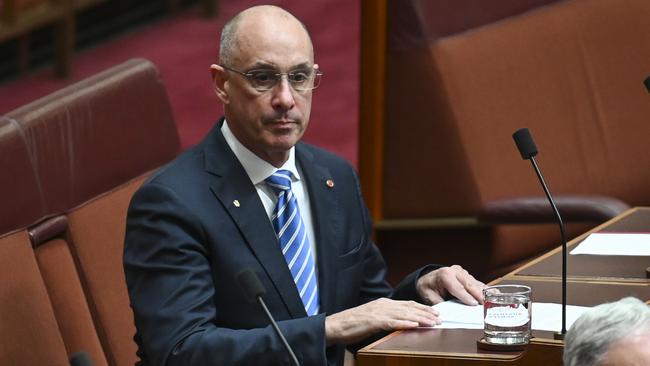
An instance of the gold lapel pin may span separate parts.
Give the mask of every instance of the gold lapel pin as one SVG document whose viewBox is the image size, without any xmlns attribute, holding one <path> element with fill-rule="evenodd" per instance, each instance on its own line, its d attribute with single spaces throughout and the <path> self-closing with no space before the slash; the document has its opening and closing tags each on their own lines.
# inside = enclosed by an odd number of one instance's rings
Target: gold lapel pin
<svg viewBox="0 0 650 366">
<path fill-rule="evenodd" d="M 238 208 L 241 206 L 240 202 L 238 200 L 234 200 L 233 203 L 234 206 Z"/>
<path fill-rule="evenodd" d="M 334 181 L 330 179 L 329 179 L 325 181 L 327 182 L 326 183 L 327 187 L 332 188 L 334 187 Z"/>
</svg>

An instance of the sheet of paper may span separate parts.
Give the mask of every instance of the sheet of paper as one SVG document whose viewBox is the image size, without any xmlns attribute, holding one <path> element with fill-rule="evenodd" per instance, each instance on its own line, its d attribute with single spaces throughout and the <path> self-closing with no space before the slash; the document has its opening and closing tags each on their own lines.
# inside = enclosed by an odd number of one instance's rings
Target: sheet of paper
<svg viewBox="0 0 650 366">
<path fill-rule="evenodd" d="M 650 256 L 650 233 L 592 233 L 574 249 L 569 253 L 573 255 L 581 254 L 596 255 L 610 255 L 633 256 Z"/>
<path fill-rule="evenodd" d="M 483 305 L 471 306 L 465 305 L 455 300 L 452 300 L 434 305 L 433 308 L 439 311 L 442 324 L 434 327 L 444 329 L 483 329 Z M 532 329 L 536 330 L 557 331 L 561 331 L 561 304 L 534 302 L 532 306 Z M 580 306 L 571 305 L 567 305 L 567 330 L 571 326 L 580 315 L 589 308 Z"/>
<path fill-rule="evenodd" d="M 532 329 L 536 330 L 555 331 L 559 332 L 561 330 L 562 312 L 562 305 L 554 303 L 547 303 L 533 302 L 532 309 Z M 567 330 L 570 329 L 571 325 L 576 321 L 578 317 L 584 313 L 589 307 L 571 305 L 567 305 L 566 310 L 566 326 Z"/>
<path fill-rule="evenodd" d="M 442 323 L 435 328 L 462 329 L 483 329 L 483 305 L 472 306 L 466 305 L 454 300 L 450 300 L 434 305 L 433 308 L 439 311 Z"/>
</svg>

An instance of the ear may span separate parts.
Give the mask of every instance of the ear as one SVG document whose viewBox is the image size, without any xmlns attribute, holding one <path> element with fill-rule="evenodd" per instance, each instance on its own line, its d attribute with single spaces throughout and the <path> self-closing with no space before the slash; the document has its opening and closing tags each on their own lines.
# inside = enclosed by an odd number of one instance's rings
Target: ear
<svg viewBox="0 0 650 366">
<path fill-rule="evenodd" d="M 225 69 L 219 65 L 213 64 L 210 67 L 210 71 L 212 76 L 212 80 L 213 86 L 215 93 L 220 100 L 225 104 L 229 104 L 229 97 L 226 90 L 225 85 L 227 78 Z"/>
</svg>

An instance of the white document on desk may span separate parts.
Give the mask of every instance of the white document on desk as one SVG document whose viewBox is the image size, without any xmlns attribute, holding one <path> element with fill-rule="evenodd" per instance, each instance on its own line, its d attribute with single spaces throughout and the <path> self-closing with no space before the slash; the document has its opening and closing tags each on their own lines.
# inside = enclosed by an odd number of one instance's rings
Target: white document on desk
<svg viewBox="0 0 650 366">
<path fill-rule="evenodd" d="M 554 303 L 547 303 L 533 302 L 532 313 L 532 329 L 539 330 L 559 332 L 561 330 L 562 314 L 562 305 Z M 568 330 L 578 318 L 582 314 L 589 309 L 589 307 L 570 305 L 566 305 L 566 329 Z"/>
<path fill-rule="evenodd" d="M 569 253 L 572 255 L 582 254 L 593 255 L 608 255 L 631 256 L 650 256 L 650 233 L 592 233 L 574 249 Z"/>
<path fill-rule="evenodd" d="M 483 306 L 481 305 L 472 306 L 463 304 L 455 300 L 450 300 L 432 306 L 440 313 L 440 317 L 442 320 L 442 324 L 435 326 L 435 328 L 458 329 L 483 329 Z"/>
<path fill-rule="evenodd" d="M 483 329 L 483 305 L 472 306 L 463 304 L 455 300 L 452 300 L 434 305 L 433 308 L 439 311 L 443 323 L 433 328 L 446 329 Z M 561 331 L 562 308 L 561 304 L 533 302 L 532 307 L 532 329 L 536 330 L 555 331 Z M 568 329 L 582 313 L 589 309 L 589 307 L 571 305 L 567 305 L 567 310 L 566 325 Z"/>
</svg>

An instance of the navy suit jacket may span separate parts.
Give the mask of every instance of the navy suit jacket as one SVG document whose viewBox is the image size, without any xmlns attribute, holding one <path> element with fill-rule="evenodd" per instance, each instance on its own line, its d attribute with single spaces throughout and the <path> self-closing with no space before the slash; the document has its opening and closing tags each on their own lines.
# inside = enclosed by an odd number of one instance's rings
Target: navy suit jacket
<svg viewBox="0 0 650 366">
<path fill-rule="evenodd" d="M 371 237 L 371 224 L 354 169 L 342 159 L 330 153 L 304 143 L 296 144 L 296 159 L 306 182 L 312 208 L 316 241 L 318 277 L 321 314 L 308 318 L 279 246 L 275 233 L 256 191 L 245 171 L 223 138 L 219 122 L 200 144 L 187 151 L 152 176 L 134 195 L 128 211 L 124 258 L 125 273 L 137 330 L 135 337 L 142 365 L 289 365 L 290 361 L 259 305 L 248 302 L 234 277 L 247 266 L 255 271 L 266 289 L 264 299 L 302 365 L 342 365 L 343 346 L 326 347 L 324 321 L 326 316 L 380 297 L 417 299 L 414 282 L 424 269 L 414 272 L 394 291 L 384 280 L 385 264 Z M 333 188 L 326 185 L 327 179 L 334 182 Z"/>
</svg>

